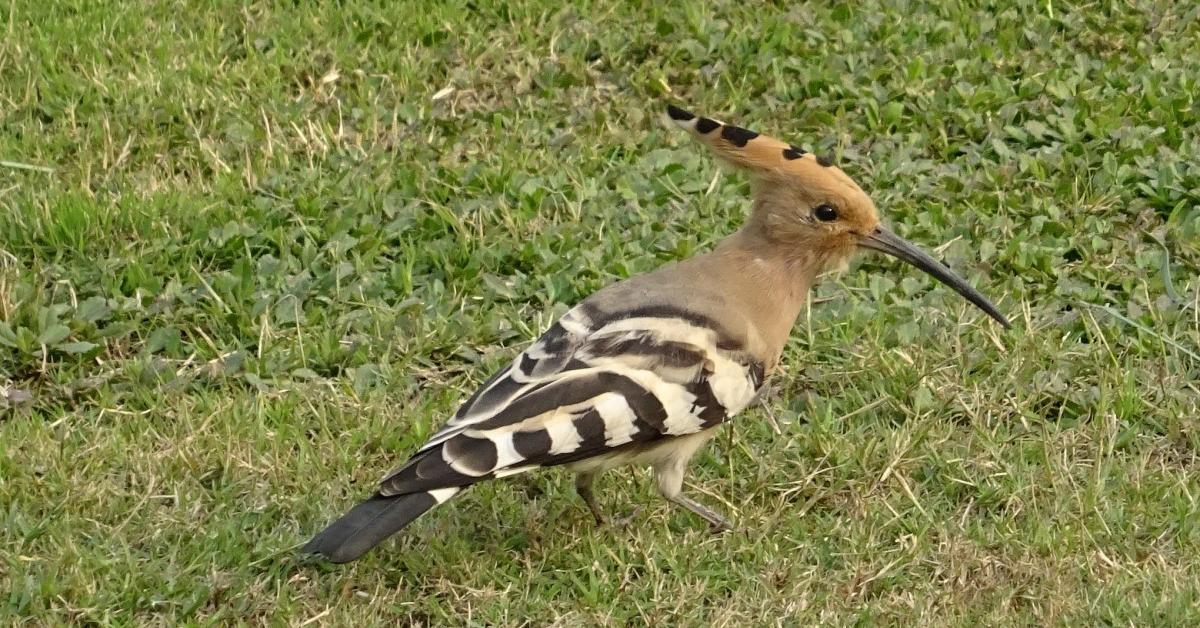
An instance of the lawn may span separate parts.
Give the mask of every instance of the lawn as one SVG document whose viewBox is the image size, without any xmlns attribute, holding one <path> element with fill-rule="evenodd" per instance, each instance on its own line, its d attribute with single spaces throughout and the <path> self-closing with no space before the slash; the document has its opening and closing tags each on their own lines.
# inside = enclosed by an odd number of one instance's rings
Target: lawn
<svg viewBox="0 0 1200 628">
<path fill-rule="evenodd" d="M 0 6 L 0 598 L 0 624 L 619 625 L 895 624 L 1196 625 L 1200 618 L 1200 7 L 1171 1 L 956 3 L 649 3 L 527 1 L 278 3 L 10 1 Z M 577 301 L 603 285 L 709 248 L 745 217 L 749 184 L 661 119 L 670 102 L 829 154 L 867 189 L 895 231 L 937 252 L 1014 319 L 1005 332 L 944 286 L 891 260 L 868 256 L 820 285 L 789 343 L 767 407 L 746 412 L 696 458 L 686 490 L 733 517 L 739 530 L 714 537 L 696 517 L 661 501 L 642 470 L 610 473 L 596 485 L 601 505 L 628 523 L 597 529 L 566 474 L 554 471 L 483 485 L 424 518 L 359 562 L 337 567 L 297 556 L 294 549 L 359 498 L 428 436 L 472 390 Z"/>
</svg>

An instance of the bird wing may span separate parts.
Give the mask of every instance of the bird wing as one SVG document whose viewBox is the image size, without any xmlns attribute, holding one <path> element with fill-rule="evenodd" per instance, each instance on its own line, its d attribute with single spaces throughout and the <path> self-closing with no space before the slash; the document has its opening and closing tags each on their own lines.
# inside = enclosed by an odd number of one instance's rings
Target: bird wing
<svg viewBox="0 0 1200 628">
<path fill-rule="evenodd" d="M 726 335 L 718 324 L 683 308 L 657 307 L 605 314 L 585 303 L 572 309 L 505 369 L 490 378 L 406 464 L 381 480 L 380 495 L 389 496 L 469 485 L 484 479 L 515 474 L 532 468 L 577 461 L 638 444 L 695 433 L 721 423 L 747 406 L 763 382 L 764 365 L 739 350 L 739 343 Z"/>
</svg>

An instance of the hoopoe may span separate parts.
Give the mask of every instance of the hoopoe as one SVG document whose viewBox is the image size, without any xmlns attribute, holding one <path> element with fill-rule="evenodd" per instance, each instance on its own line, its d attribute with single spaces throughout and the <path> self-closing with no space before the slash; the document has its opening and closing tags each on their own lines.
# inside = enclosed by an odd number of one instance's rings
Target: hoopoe
<svg viewBox="0 0 1200 628">
<path fill-rule="evenodd" d="M 723 530 L 732 526 L 723 516 L 681 493 L 685 470 L 693 454 L 726 422 L 746 407 L 778 365 L 786 341 L 816 278 L 827 270 L 843 266 L 860 248 L 881 251 L 910 263 L 948 285 L 1007 328 L 1009 323 L 996 307 L 951 270 L 881 225 L 873 202 L 855 182 L 830 161 L 787 143 L 670 106 L 667 116 L 726 161 L 748 172 L 753 182 L 753 209 L 744 225 L 709 252 L 606 286 L 571 309 L 508 367 L 492 376 L 405 464 L 382 479 L 375 494 L 316 535 L 303 549 L 340 563 L 355 559 L 423 514 L 480 481 L 518 474 L 535 468 L 562 465 L 576 473 L 575 488 L 599 524 L 605 520 L 592 492 L 593 480 L 603 472 L 629 463 L 652 466 L 659 494 Z"/>
</svg>

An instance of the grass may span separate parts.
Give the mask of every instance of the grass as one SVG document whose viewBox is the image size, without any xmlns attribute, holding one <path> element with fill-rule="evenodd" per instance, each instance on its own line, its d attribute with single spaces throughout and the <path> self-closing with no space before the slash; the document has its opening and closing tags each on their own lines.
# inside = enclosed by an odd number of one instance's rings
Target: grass
<svg viewBox="0 0 1200 628">
<path fill-rule="evenodd" d="M 0 585 L 3 624 L 556 624 L 921 624 L 1194 625 L 1200 621 L 1200 155 L 1198 9 L 1171 1 L 932 3 L 692 3 L 509 2 L 147 3 L 12 0 L 0 8 Z M 292 549 L 356 500 L 430 433 L 470 391 L 572 304 L 601 286 L 705 249 L 740 223 L 748 186 L 658 119 L 670 101 L 836 156 L 903 235 L 934 248 L 1012 315 L 1018 328 L 1005 333 L 942 286 L 890 261 L 870 257 L 823 283 L 789 345 L 770 409 L 748 412 L 696 460 L 688 490 L 733 515 L 741 530 L 714 538 L 697 519 L 656 499 L 644 473 L 614 473 L 599 482 L 600 501 L 619 516 L 641 508 L 626 527 L 596 529 L 562 473 L 545 473 L 479 487 L 356 564 L 338 568 L 297 558 Z"/>
</svg>

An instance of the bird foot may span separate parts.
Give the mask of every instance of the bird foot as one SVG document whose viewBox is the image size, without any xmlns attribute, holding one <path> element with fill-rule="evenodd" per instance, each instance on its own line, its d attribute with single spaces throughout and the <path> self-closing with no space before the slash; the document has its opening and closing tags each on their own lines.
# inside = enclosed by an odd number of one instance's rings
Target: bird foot
<svg viewBox="0 0 1200 628">
<path fill-rule="evenodd" d="M 637 519 L 639 519 L 641 514 L 644 509 L 642 506 L 636 506 L 630 513 L 616 520 L 615 521 L 616 526 L 622 529 L 626 528 Z"/>
<path fill-rule="evenodd" d="M 683 495 L 677 495 L 668 499 L 674 503 L 680 505 L 704 519 L 710 524 L 710 530 L 715 534 L 731 531 L 735 529 L 734 525 L 726 517 L 691 499 Z"/>
</svg>

